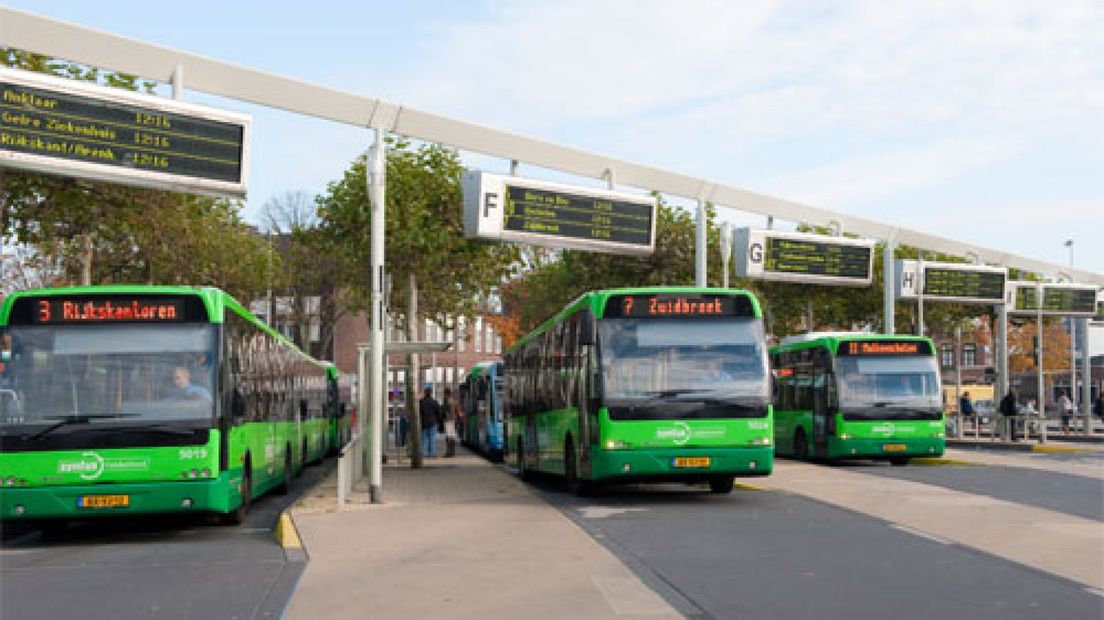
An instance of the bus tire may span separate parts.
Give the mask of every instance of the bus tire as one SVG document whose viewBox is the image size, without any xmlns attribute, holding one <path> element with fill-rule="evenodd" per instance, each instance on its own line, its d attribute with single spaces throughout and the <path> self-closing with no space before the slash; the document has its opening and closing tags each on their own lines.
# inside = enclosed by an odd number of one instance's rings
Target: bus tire
<svg viewBox="0 0 1104 620">
<path fill-rule="evenodd" d="M 529 470 L 526 463 L 526 456 L 523 445 L 523 441 L 520 437 L 517 441 L 517 453 L 519 478 L 522 480 L 527 482 L 532 480 L 532 474 Z"/>
<path fill-rule="evenodd" d="M 292 467 L 293 461 L 290 444 L 288 444 L 285 452 L 284 467 L 282 474 L 282 479 L 281 483 L 276 490 L 279 495 L 287 495 L 290 491 L 293 475 L 293 471 Z"/>
<path fill-rule="evenodd" d="M 725 475 L 723 476 L 714 476 L 709 479 L 709 483 L 710 489 L 713 494 L 727 494 L 731 493 L 734 487 L 734 477 L 730 475 Z"/>
<path fill-rule="evenodd" d="M 910 458 L 908 457 L 891 457 L 889 460 L 892 466 L 905 466 L 909 464 Z"/>
<path fill-rule="evenodd" d="M 565 440 L 564 459 L 565 483 L 568 491 L 580 497 L 588 495 L 590 490 L 590 486 L 589 482 L 578 477 L 576 455 L 572 439 L 569 435 Z"/>
<path fill-rule="evenodd" d="M 796 459 L 807 461 L 809 460 L 809 452 L 807 440 L 805 434 L 804 429 L 799 427 L 795 433 L 794 439 L 793 454 Z"/>
<path fill-rule="evenodd" d="M 244 462 L 244 467 L 242 475 L 242 499 L 240 504 L 232 511 L 222 516 L 222 523 L 229 525 L 241 525 L 244 521 L 251 504 L 252 485 L 251 484 L 251 462 L 248 455 Z"/>
</svg>

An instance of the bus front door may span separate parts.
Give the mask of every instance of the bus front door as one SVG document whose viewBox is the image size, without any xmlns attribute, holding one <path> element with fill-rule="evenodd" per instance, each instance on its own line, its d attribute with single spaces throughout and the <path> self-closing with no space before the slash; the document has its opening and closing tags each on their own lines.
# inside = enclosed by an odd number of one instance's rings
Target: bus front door
<svg viewBox="0 0 1104 620">
<path fill-rule="evenodd" d="M 817 458 L 828 458 L 828 442 L 830 409 L 829 404 L 827 385 L 831 377 L 818 369 L 814 375 L 813 406 L 812 417 L 814 436 L 813 456 Z"/>
</svg>

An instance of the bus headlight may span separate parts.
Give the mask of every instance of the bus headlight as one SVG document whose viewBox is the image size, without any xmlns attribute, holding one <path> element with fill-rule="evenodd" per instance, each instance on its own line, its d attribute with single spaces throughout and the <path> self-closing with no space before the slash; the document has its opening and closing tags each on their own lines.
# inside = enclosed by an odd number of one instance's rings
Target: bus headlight
<svg viewBox="0 0 1104 620">
<path fill-rule="evenodd" d="M 763 436 L 765 437 L 756 437 L 751 440 L 751 445 L 762 446 L 767 446 L 771 445 L 771 438 Z"/>
<path fill-rule="evenodd" d="M 606 449 L 612 450 L 619 449 L 627 449 L 631 447 L 631 444 L 628 442 L 617 440 L 608 440 L 606 443 Z"/>
<path fill-rule="evenodd" d="M 854 437 L 851 434 L 847 433 L 843 433 L 838 437 L 842 440 L 848 440 Z"/>
</svg>

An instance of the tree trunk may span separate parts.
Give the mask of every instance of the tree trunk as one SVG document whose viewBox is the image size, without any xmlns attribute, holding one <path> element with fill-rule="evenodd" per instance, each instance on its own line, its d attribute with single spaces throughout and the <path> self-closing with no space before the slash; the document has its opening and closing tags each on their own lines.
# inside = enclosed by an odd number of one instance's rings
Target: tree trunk
<svg viewBox="0 0 1104 620">
<path fill-rule="evenodd" d="M 81 236 L 82 247 L 80 256 L 81 266 L 81 285 L 86 286 L 91 285 L 92 276 L 93 246 L 92 237 L 90 233 L 83 233 Z"/>
<path fill-rule="evenodd" d="M 409 418 L 407 427 L 411 429 L 411 442 L 412 450 L 411 467 L 416 469 L 423 467 L 423 459 L 421 445 L 421 431 L 418 390 L 420 384 L 419 369 L 419 357 L 417 353 L 410 353 L 408 360 L 408 366 L 406 376 L 406 390 L 407 410 Z M 412 272 L 409 277 L 409 287 L 406 317 L 408 334 L 408 342 L 413 343 L 418 342 L 417 298 L 416 277 Z"/>
</svg>

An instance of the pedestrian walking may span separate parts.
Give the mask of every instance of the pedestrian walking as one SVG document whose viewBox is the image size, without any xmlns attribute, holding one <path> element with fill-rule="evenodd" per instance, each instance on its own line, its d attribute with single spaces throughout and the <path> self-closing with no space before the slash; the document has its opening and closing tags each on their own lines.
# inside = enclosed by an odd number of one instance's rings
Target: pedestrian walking
<svg viewBox="0 0 1104 620">
<path fill-rule="evenodd" d="M 1060 414 L 1062 434 L 1068 436 L 1073 409 L 1073 404 L 1071 400 L 1064 391 L 1059 391 L 1058 403 Z"/>
<path fill-rule="evenodd" d="M 437 458 L 436 445 L 437 433 L 441 418 L 441 407 L 432 395 L 432 388 L 427 387 L 424 391 L 424 396 L 419 402 L 421 429 L 422 453 L 425 458 Z"/>
<path fill-rule="evenodd" d="M 999 413 L 1001 413 L 1009 430 L 1009 437 L 1011 441 L 1016 441 L 1015 432 L 1015 418 L 1018 412 L 1018 407 L 1017 398 L 1014 389 L 1010 388 L 1006 396 L 1002 398 L 999 407 Z"/>
</svg>

